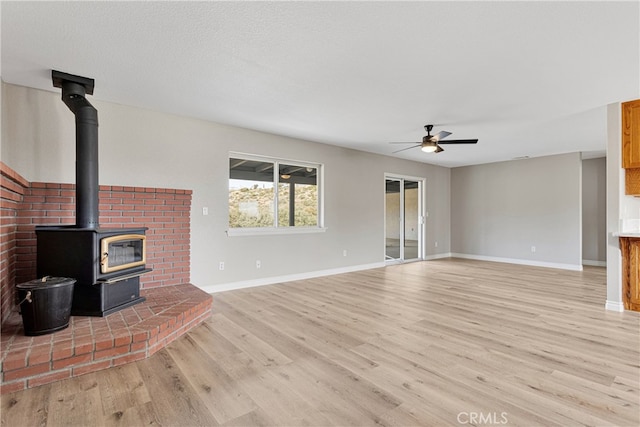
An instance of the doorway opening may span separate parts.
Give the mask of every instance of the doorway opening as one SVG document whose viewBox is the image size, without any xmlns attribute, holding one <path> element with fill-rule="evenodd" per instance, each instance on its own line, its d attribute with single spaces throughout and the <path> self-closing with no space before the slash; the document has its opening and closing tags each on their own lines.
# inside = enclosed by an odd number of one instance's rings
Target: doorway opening
<svg viewBox="0 0 640 427">
<path fill-rule="evenodd" d="M 385 175 L 385 261 L 390 263 L 412 261 L 423 259 L 423 239 L 424 231 L 423 198 L 424 178 L 417 178 Z"/>
</svg>

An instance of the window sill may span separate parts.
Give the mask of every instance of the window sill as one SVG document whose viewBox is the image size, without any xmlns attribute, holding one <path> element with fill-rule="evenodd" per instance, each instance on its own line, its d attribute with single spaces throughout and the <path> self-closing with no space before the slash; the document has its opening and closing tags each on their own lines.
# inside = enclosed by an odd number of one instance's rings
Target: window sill
<svg viewBox="0 0 640 427">
<path fill-rule="evenodd" d="M 268 228 L 236 228 L 227 230 L 228 237 L 243 236 L 277 235 L 298 234 L 309 234 L 326 232 L 327 228 L 325 227 L 307 227 L 275 228 Z"/>
</svg>

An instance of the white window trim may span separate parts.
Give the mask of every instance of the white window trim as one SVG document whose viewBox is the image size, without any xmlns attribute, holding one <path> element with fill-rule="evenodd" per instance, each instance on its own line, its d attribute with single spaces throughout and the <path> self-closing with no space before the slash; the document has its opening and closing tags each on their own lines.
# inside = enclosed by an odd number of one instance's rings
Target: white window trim
<svg viewBox="0 0 640 427">
<path fill-rule="evenodd" d="M 264 227 L 260 228 L 228 228 L 227 233 L 228 237 L 243 236 L 274 235 L 299 234 L 321 233 L 326 232 L 328 228 L 324 227 L 283 227 L 279 228 L 271 227 Z"/>
<path fill-rule="evenodd" d="M 229 158 L 238 158 L 256 161 L 272 162 L 275 164 L 286 163 L 290 163 L 296 166 L 310 167 L 317 168 L 318 172 L 318 225 L 314 227 L 312 226 L 303 226 L 293 227 L 289 226 L 277 227 L 236 228 L 229 227 L 226 232 L 229 237 L 242 236 L 275 235 L 324 233 L 328 229 L 324 225 L 324 164 L 276 157 L 264 156 L 239 152 L 229 152 Z M 278 208 L 277 185 L 274 185 L 274 197 L 275 213 L 277 216 Z M 274 182 L 276 182 L 278 171 L 274 166 Z M 227 204 L 227 213 L 229 209 Z"/>
</svg>

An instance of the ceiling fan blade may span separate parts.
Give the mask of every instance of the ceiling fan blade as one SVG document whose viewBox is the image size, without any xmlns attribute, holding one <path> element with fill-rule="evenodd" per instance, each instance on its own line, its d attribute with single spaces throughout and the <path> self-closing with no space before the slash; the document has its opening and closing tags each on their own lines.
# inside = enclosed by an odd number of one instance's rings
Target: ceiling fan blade
<svg viewBox="0 0 640 427">
<path fill-rule="evenodd" d="M 439 146 L 441 145 L 437 145 L 437 147 L 435 151 L 434 152 L 434 153 L 438 153 L 443 151 L 445 150 L 441 147 Z"/>
<path fill-rule="evenodd" d="M 419 144 L 419 142 L 413 141 L 409 142 L 389 142 L 389 144 Z"/>
<path fill-rule="evenodd" d="M 434 135 L 433 135 L 431 139 L 434 140 L 434 138 L 436 142 L 447 137 L 447 136 L 451 135 L 451 132 L 443 131 L 441 131 Z"/>
<path fill-rule="evenodd" d="M 476 144 L 478 141 L 478 139 L 463 139 L 459 140 L 455 140 L 443 141 L 439 141 L 440 144 Z"/>
<path fill-rule="evenodd" d="M 401 152 L 407 150 L 419 147 L 422 145 L 420 144 L 418 144 L 413 146 L 405 148 L 392 152 L 392 154 Z"/>
</svg>

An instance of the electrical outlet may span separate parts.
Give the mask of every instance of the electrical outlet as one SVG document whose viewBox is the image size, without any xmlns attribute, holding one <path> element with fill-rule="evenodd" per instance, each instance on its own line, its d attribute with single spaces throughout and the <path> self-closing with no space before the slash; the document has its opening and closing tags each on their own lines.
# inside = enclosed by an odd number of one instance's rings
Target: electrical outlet
<svg viewBox="0 0 640 427">
<path fill-rule="evenodd" d="M 531 252 L 534 253 L 536 252 L 536 246 L 531 246 Z"/>
<path fill-rule="evenodd" d="M 347 251 L 345 248 L 343 251 L 343 257 L 346 257 L 347 255 Z"/>
<path fill-rule="evenodd" d="M 225 269 L 225 264 L 224 262 L 220 262 L 219 265 L 219 270 L 221 271 Z"/>
<path fill-rule="evenodd" d="M 261 268 L 261 262 L 260 260 L 256 260 L 256 268 L 259 269 Z"/>
<path fill-rule="evenodd" d="M 202 210 L 202 215 L 204 215 L 205 216 L 209 214 L 209 212 L 208 207 L 203 207 Z"/>
<path fill-rule="evenodd" d="M 438 247 L 438 243 L 439 242 L 435 241 L 435 247 Z"/>
</svg>

